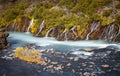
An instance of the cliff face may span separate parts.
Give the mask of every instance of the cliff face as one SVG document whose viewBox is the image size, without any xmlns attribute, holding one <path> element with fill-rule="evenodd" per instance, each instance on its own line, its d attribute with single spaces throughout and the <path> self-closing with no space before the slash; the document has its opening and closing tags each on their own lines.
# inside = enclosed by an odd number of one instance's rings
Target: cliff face
<svg viewBox="0 0 120 76">
<path fill-rule="evenodd" d="M 7 38 L 9 34 L 8 35 L 8 31 L 7 33 L 3 27 L 1 30 L 0 28 L 0 49 L 3 49 L 8 47 L 9 45 L 7 41 Z"/>
<path fill-rule="evenodd" d="M 105 26 L 102 26 L 100 21 L 94 21 L 91 23 L 87 25 L 86 26 L 84 31 L 80 34 L 78 33 L 82 30 L 78 30 L 76 26 L 72 26 L 68 31 L 65 27 L 58 26 L 54 26 L 48 29 L 45 27 L 45 23 L 42 22 L 39 27 L 34 31 L 37 31 L 33 33 L 31 30 L 30 25 L 30 20 L 24 17 L 23 17 L 21 22 L 19 24 L 19 22 L 14 24 L 14 25 L 12 24 L 7 27 L 7 30 L 10 31 L 26 32 L 31 32 L 32 33 L 36 36 L 41 37 L 54 37 L 59 40 L 105 40 L 111 42 L 120 42 L 120 27 L 115 25 L 114 23 L 111 23 Z M 47 30 L 45 33 L 44 31 L 47 29 Z M 29 27 L 29 31 L 28 30 Z"/>
</svg>

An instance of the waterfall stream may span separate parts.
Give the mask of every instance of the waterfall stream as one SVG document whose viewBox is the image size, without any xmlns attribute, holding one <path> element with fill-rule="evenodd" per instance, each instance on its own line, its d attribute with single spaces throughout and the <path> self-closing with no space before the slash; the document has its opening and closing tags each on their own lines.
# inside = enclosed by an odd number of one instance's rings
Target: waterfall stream
<svg viewBox="0 0 120 76">
<path fill-rule="evenodd" d="M 119 26 L 119 30 L 116 35 L 113 41 L 114 41 L 118 38 L 116 37 L 119 37 L 120 33 L 120 28 Z"/>
<path fill-rule="evenodd" d="M 29 33 L 31 25 L 33 24 L 34 20 L 33 18 L 30 22 L 29 27 L 28 25 L 27 32 L 25 33 Z"/>
<path fill-rule="evenodd" d="M 76 32 L 75 33 L 76 26 L 73 26 L 70 30 L 73 32 L 77 39 L 78 36 Z"/>
<path fill-rule="evenodd" d="M 13 22 L 11 30 L 12 28 L 13 32 L 15 28 L 15 22 L 14 24 Z"/>
<path fill-rule="evenodd" d="M 116 25 L 112 24 L 110 25 L 105 28 L 104 29 L 100 38 L 106 40 L 110 41 L 111 42 L 112 40 L 113 42 L 116 37 L 117 36 L 119 35 L 119 31 L 118 30 L 118 34 L 115 28 L 115 26 Z"/>
<path fill-rule="evenodd" d="M 67 34 L 68 34 L 66 27 L 64 30 L 60 35 L 61 36 L 65 35 L 64 36 L 65 40 L 69 39 L 67 38 Z"/>
<path fill-rule="evenodd" d="M 48 30 L 45 36 L 46 37 L 48 37 L 49 33 L 53 30 L 55 29 L 53 28 L 52 28 Z"/>
<path fill-rule="evenodd" d="M 86 38 L 86 40 L 90 40 L 89 39 L 90 34 L 94 31 L 100 26 L 100 22 L 96 22 L 98 23 L 94 22 L 91 24 L 90 31 L 87 35 Z"/>
<path fill-rule="evenodd" d="M 35 35 L 39 35 L 39 34 L 42 30 L 44 27 L 44 21 L 45 23 L 44 19 L 40 25 L 38 33 Z"/>
</svg>

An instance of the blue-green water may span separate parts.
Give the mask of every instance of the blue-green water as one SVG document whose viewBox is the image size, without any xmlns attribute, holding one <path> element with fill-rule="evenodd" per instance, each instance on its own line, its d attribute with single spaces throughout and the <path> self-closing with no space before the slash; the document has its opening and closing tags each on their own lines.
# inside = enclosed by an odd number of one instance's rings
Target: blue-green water
<svg viewBox="0 0 120 76">
<path fill-rule="evenodd" d="M 13 32 L 12 32 L 9 32 L 10 36 L 9 34 L 8 40 L 11 44 L 12 49 L 13 48 L 15 48 L 28 44 L 34 44 L 41 47 L 39 48 L 42 49 L 51 49 L 63 51 L 74 51 L 80 49 L 92 49 L 105 48 L 109 46 L 115 46 L 119 48 L 119 45 L 117 44 L 111 44 L 105 41 L 101 40 L 87 40 L 71 41 L 59 41 L 52 37 L 36 37 L 34 36 L 30 33 Z"/>
</svg>

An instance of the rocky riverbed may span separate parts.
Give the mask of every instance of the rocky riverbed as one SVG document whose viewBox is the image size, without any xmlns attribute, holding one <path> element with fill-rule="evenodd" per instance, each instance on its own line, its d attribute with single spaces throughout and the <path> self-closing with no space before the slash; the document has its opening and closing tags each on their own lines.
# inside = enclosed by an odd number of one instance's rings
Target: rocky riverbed
<svg viewBox="0 0 120 76">
<path fill-rule="evenodd" d="M 120 51 L 116 51 L 114 47 L 114 50 L 113 47 L 109 47 L 105 48 L 99 49 L 94 49 L 90 51 L 86 50 L 79 49 L 77 52 L 79 54 L 75 54 L 73 51 L 69 52 L 63 52 L 50 49 L 48 50 L 41 50 L 41 59 L 46 62 L 46 65 L 42 65 L 35 63 L 31 63 L 15 58 L 13 54 L 12 55 L 12 50 L 11 52 L 9 51 L 13 49 L 5 50 L 3 50 L 3 52 L 4 53 L 0 54 L 0 76 L 120 76 Z M 80 51 L 85 51 L 93 54 L 89 55 L 85 54 L 82 52 Z M 38 46 L 34 46 L 34 48 L 38 48 Z M 33 45 L 28 45 L 30 46 L 29 47 L 33 47 Z M 24 46 L 27 47 L 28 47 L 28 46 Z"/>
</svg>

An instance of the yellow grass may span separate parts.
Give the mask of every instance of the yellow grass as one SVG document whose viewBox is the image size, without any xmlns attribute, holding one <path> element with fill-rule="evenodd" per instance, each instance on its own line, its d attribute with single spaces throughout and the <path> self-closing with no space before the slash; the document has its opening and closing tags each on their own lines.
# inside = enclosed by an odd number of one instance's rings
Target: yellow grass
<svg viewBox="0 0 120 76">
<path fill-rule="evenodd" d="M 14 53 L 15 57 L 20 58 L 18 59 L 24 60 L 30 62 L 36 63 L 44 65 L 46 63 L 40 59 L 40 54 L 39 56 L 40 52 L 39 51 L 35 49 L 31 49 L 20 47 L 18 49 L 17 47 Z"/>
</svg>

